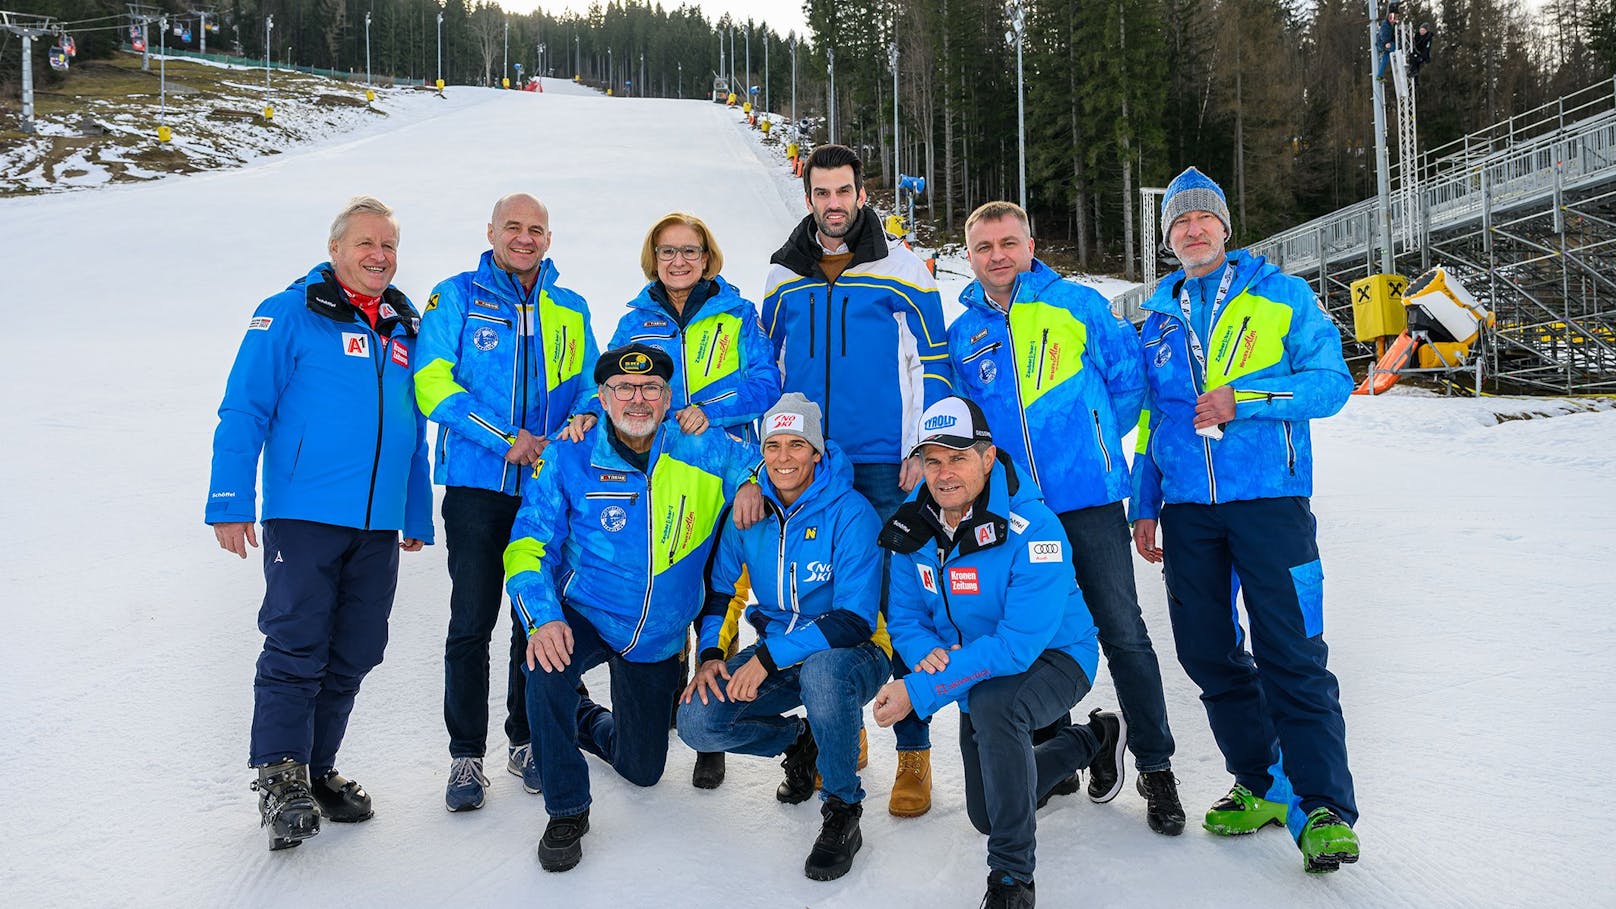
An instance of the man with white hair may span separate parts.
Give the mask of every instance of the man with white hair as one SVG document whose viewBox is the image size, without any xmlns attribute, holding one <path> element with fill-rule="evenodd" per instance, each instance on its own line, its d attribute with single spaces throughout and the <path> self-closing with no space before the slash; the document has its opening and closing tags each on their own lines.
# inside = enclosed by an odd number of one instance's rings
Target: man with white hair
<svg viewBox="0 0 1616 909">
<path fill-rule="evenodd" d="M 373 815 L 371 798 L 360 785 L 335 771 L 335 761 L 362 678 L 382 660 L 397 578 L 398 550 L 417 551 L 433 539 L 424 418 L 415 407 L 410 367 L 419 319 L 407 298 L 390 284 L 397 267 L 398 228 L 390 208 L 371 196 L 352 199 L 333 221 L 328 242 L 329 260 L 260 305 L 249 322 L 219 409 L 206 514 L 220 547 L 244 559 L 258 543 L 253 521 L 262 518 L 266 591 L 257 622 L 266 639 L 257 666 L 249 764 L 258 770 L 261 818 L 272 851 L 292 847 L 319 832 L 321 817 L 337 822 L 362 822 Z M 263 505 L 257 509 L 255 488 L 262 453 Z"/>
</svg>

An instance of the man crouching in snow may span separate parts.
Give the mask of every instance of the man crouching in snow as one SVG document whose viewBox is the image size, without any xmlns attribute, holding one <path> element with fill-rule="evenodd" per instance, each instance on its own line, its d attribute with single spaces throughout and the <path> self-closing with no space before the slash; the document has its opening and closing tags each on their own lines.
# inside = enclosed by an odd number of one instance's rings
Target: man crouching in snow
<svg viewBox="0 0 1616 909">
<path fill-rule="evenodd" d="M 1065 725 L 1053 738 L 1034 747 L 1032 733 L 1062 718 L 1090 689 L 1098 658 L 1097 631 L 1074 580 L 1070 551 L 1061 524 L 1034 486 L 998 453 L 980 407 L 966 399 L 951 396 L 925 411 L 915 451 L 922 459 L 924 481 L 882 530 L 880 545 L 892 553 L 888 625 L 897 653 L 925 655 L 906 678 L 885 685 L 875 699 L 874 717 L 886 727 L 912 712 L 928 717 L 950 702 L 957 702 L 968 814 L 974 826 L 988 837 L 988 887 L 984 908 L 1029 909 L 1034 905 L 1035 810 L 1052 788 L 1084 766 L 1121 778 L 1127 728 L 1120 714 L 1092 710 L 1088 725 Z"/>
<path fill-rule="evenodd" d="M 846 874 L 863 843 L 859 827 L 864 794 L 857 771 L 863 709 L 892 670 L 885 632 L 875 634 L 881 572 L 877 514 L 852 485 L 853 468 L 839 447 L 823 438 L 820 407 L 800 393 L 789 393 L 762 417 L 764 476 L 760 483 L 769 516 L 745 532 L 724 531 L 709 573 L 709 594 L 701 625 L 701 665 L 683 695 L 678 724 L 680 735 L 693 749 L 772 757 L 783 753 L 786 778 L 776 791 L 778 801 L 796 805 L 814 795 L 816 770 L 823 780 L 822 829 L 803 867 L 807 878 L 831 881 Z M 747 576 L 758 601 L 749 614 L 760 640 L 726 661 L 718 640 L 731 600 Z M 807 719 L 782 715 L 800 705 L 806 707 Z"/>
<path fill-rule="evenodd" d="M 526 692 L 529 726 L 549 821 L 536 852 L 546 871 L 566 871 L 579 864 L 592 802 L 588 767 L 580 747 L 610 764 L 622 777 L 639 786 L 655 785 L 665 769 L 671 711 L 683 682 L 680 652 L 688 627 L 703 607 L 703 576 L 719 518 L 732 497 L 735 525 L 748 528 L 762 516 L 762 498 L 753 482 L 757 450 L 718 431 L 684 434 L 676 423 L 665 423 L 675 363 L 660 348 L 633 343 L 601 354 L 593 372 L 606 419 L 574 443 L 550 445 L 532 471 L 505 555 L 508 592 L 528 635 Z M 595 703 L 580 690 L 581 674 L 603 663 L 611 667 L 611 710 Z"/>
<path fill-rule="evenodd" d="M 250 765 L 258 769 L 261 819 L 272 850 L 289 848 L 318 833 L 322 817 L 339 823 L 368 820 L 373 814 L 370 795 L 333 767 L 362 678 L 382 660 L 398 574 L 398 550 L 417 551 L 434 538 L 424 418 L 415 405 L 410 359 L 420 320 L 407 298 L 390 284 L 397 267 L 398 229 L 390 208 L 372 197 L 352 199 L 331 225 L 329 259 L 259 306 L 249 324 L 229 377 L 214 439 L 211 484 L 206 513 L 220 547 L 243 558 L 256 545 L 255 481 L 262 452 L 265 596 L 257 620 L 265 639 L 255 678 Z"/>
</svg>

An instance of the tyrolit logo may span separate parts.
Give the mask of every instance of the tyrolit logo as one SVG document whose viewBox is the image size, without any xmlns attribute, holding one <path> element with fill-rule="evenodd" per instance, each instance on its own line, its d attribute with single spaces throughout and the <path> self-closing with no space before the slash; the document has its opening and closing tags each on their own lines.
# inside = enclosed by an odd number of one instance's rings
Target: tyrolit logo
<svg viewBox="0 0 1616 909">
<path fill-rule="evenodd" d="M 939 414 L 925 421 L 922 428 L 927 431 L 932 431 L 954 427 L 958 422 L 956 416 L 945 414 Z"/>
</svg>

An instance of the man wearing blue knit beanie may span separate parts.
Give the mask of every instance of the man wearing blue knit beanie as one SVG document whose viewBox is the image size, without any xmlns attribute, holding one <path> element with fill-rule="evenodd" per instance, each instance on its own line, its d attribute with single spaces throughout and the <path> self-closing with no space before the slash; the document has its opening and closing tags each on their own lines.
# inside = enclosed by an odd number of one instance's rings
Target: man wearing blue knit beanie
<svg viewBox="0 0 1616 909">
<path fill-rule="evenodd" d="M 1148 562 L 1163 562 L 1170 616 L 1180 663 L 1199 688 L 1214 736 L 1236 785 L 1205 814 L 1204 828 L 1220 835 L 1249 834 L 1270 825 L 1286 825 L 1302 852 L 1306 871 L 1322 874 L 1357 860 L 1356 808 L 1337 681 L 1328 669 L 1323 630 L 1323 576 L 1311 507 L 1312 469 L 1309 420 L 1331 416 L 1343 407 L 1353 386 L 1341 352 L 1340 334 L 1306 282 L 1247 252 L 1226 250 L 1232 233 L 1225 193 L 1193 166 L 1171 181 L 1164 197 L 1161 228 L 1182 269 L 1163 278 L 1144 307 L 1149 314 L 1142 328 L 1147 416 L 1141 423 L 1133 472 L 1133 533 L 1136 549 Z M 1238 602 L 1244 602 L 1250 645 L 1239 623 Z"/>
</svg>

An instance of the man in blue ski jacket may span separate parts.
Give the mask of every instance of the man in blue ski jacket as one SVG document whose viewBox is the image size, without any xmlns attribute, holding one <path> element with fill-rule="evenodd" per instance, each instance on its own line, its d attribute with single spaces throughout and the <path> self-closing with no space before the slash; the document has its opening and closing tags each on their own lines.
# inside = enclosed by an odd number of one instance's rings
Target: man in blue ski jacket
<svg viewBox="0 0 1616 909">
<path fill-rule="evenodd" d="M 1224 835 L 1248 834 L 1271 824 L 1287 824 L 1311 872 L 1328 872 L 1357 859 L 1356 808 L 1337 681 L 1327 668 L 1328 649 L 1323 638 L 1323 576 L 1310 504 L 1313 471 L 1308 421 L 1339 412 L 1352 390 L 1338 332 L 1307 283 L 1248 253 L 1225 250 L 1231 229 L 1223 190 L 1193 167 L 1170 183 L 1163 200 L 1162 229 L 1183 270 L 1164 277 L 1149 301 L 1141 337 L 1147 378 L 1147 418 L 1142 421 L 1134 470 L 1134 545 L 1147 561 L 1164 563 L 1169 609 L 1180 663 L 1198 686 L 1213 732 L 1236 786 L 1205 815 L 1205 829 Z M 1237 596 L 1245 605 L 1250 632 L 1250 653 L 1239 620 Z"/>
<path fill-rule="evenodd" d="M 1097 633 L 1074 579 L 1071 554 L 1060 523 L 1038 492 L 997 449 L 983 411 L 968 399 L 950 397 L 930 407 L 923 416 L 916 452 L 923 458 L 925 480 L 882 530 L 880 546 L 892 552 L 888 626 L 897 653 L 919 654 L 910 674 L 883 687 L 875 699 L 875 720 L 885 727 L 912 713 L 928 717 L 950 703 L 958 703 L 967 813 L 976 830 L 988 836 L 988 890 L 983 906 L 1028 909 L 1034 905 L 1035 809 L 1057 784 L 1082 767 L 1115 775 L 1126 747 L 1127 725 L 1120 715 L 1094 710 L 1087 725 L 1065 725 L 1051 738 L 1035 746 L 1032 733 L 1061 719 L 1090 690 L 1098 660 Z"/>
<path fill-rule="evenodd" d="M 718 431 L 687 435 L 666 418 L 674 363 L 663 351 L 644 345 L 631 345 L 602 353 L 592 373 L 607 418 L 578 441 L 553 443 L 531 469 L 504 559 L 510 597 L 527 636 L 527 706 L 533 745 L 549 821 L 537 851 L 545 871 L 568 871 L 582 859 L 581 837 L 588 832 L 591 800 L 588 768 L 580 748 L 594 754 L 635 785 L 654 786 L 665 768 L 672 705 L 684 682 L 679 654 L 689 626 L 703 607 L 705 568 L 721 513 L 732 500 L 735 525 L 748 528 L 762 515 L 762 498 L 753 480 L 757 450 Z M 581 674 L 604 662 L 611 667 L 611 710 L 593 703 L 579 689 Z"/>
<path fill-rule="evenodd" d="M 421 410 L 439 426 L 434 480 L 445 487 L 442 504 L 451 587 L 448 629 L 444 649 L 444 716 L 452 761 L 444 800 L 450 812 L 482 807 L 489 783 L 483 771 L 488 725 L 489 641 L 503 611 L 503 556 L 530 468 L 554 434 L 591 399 L 590 373 L 597 353 L 584 298 L 556 284 L 558 272 L 546 255 L 552 239 L 547 209 L 534 196 L 516 192 L 497 201 L 486 230 L 491 249 L 483 253 L 478 268 L 444 280 L 435 287 L 423 315 L 414 385 Z M 528 792 L 538 792 L 540 781 L 532 755 L 525 703 L 526 633 L 512 612 L 504 729 L 509 743 L 506 770 L 521 777 Z"/>
<path fill-rule="evenodd" d="M 263 520 L 266 591 L 257 622 L 265 640 L 257 665 L 249 763 L 258 770 L 261 818 L 272 850 L 290 847 L 319 832 L 321 817 L 338 822 L 360 822 L 372 816 L 371 798 L 359 784 L 338 774 L 334 764 L 361 681 L 382 660 L 397 578 L 398 550 L 417 551 L 433 539 L 424 417 L 416 409 L 409 376 L 419 320 L 411 303 L 390 284 L 397 267 L 398 228 L 390 208 L 373 197 L 354 197 L 333 221 L 328 242 L 329 260 L 260 305 L 252 317 L 230 373 L 214 438 L 210 490 L 205 515 L 221 548 L 244 558 L 258 543 L 253 521 Z M 255 504 L 261 454 L 264 503 Z"/>
<path fill-rule="evenodd" d="M 1140 772 L 1136 788 L 1147 800 L 1147 822 L 1158 834 L 1180 835 L 1185 820 L 1170 762 L 1174 749 L 1157 658 L 1138 603 L 1124 500 L 1129 492 L 1129 470 L 1120 439 L 1136 426 L 1145 390 L 1137 330 L 1113 313 L 1097 291 L 1059 276 L 1036 258 L 1026 212 L 1011 202 L 988 202 L 971 214 L 965 224 L 967 251 L 976 280 L 960 294 L 965 310 L 949 328 L 950 362 L 959 392 L 975 401 L 998 430 L 996 444 L 1042 492 L 1046 504 L 1056 512 L 1071 546 L 1077 581 L 1094 621 L 1129 729 L 1129 744 Z M 1091 775 L 1087 793 L 1096 802 L 1110 801 L 1122 790 L 1123 778 Z M 1056 787 L 1060 793 L 1076 791 L 1076 779 Z"/>
<path fill-rule="evenodd" d="M 808 213 L 772 258 L 763 307 L 763 324 L 779 355 L 784 391 L 802 393 L 822 408 L 826 438 L 835 440 L 853 464 L 853 488 L 870 501 L 881 521 L 889 518 L 922 476 L 918 460 L 909 456 L 919 415 L 925 407 L 951 393 L 945 330 L 935 279 L 918 257 L 896 240 L 889 240 L 874 213 L 867 209 L 860 159 L 846 146 L 824 145 L 813 150 L 802 171 Z M 891 814 L 915 817 L 929 811 L 931 786 L 929 730 L 923 722 L 909 718 L 897 728 L 898 771 L 888 803 Z M 894 668 L 901 674 L 906 663 L 900 658 Z"/>
<path fill-rule="evenodd" d="M 862 786 L 856 770 L 863 708 L 891 673 L 884 632 L 876 637 L 880 576 L 879 523 L 871 506 L 852 489 L 850 466 L 836 444 L 823 439 L 819 407 L 799 393 L 789 393 L 765 414 L 761 428 L 766 475 L 760 479 L 767 517 L 746 531 L 724 530 L 709 572 L 709 591 L 701 622 L 701 665 L 683 695 L 678 724 L 681 737 L 694 749 L 766 756 L 785 754 L 786 781 L 776 790 L 779 801 L 794 804 L 813 796 L 816 772 L 823 778 L 822 829 L 803 867 L 811 880 L 833 880 L 846 874 L 861 846 Z M 726 661 L 719 634 L 744 575 L 758 600 L 748 615 L 760 640 Z M 806 720 L 782 714 L 799 706 L 806 707 Z"/>
</svg>

